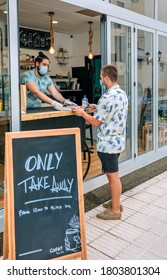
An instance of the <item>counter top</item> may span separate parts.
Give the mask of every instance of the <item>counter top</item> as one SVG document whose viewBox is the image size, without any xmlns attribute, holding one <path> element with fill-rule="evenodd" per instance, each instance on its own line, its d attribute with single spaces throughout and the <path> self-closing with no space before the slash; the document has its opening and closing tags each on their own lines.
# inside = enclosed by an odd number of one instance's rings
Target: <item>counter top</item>
<svg viewBox="0 0 167 280">
<path fill-rule="evenodd" d="M 5 117 L 1 117 L 3 118 L 0 118 L 0 125 L 5 125 L 9 123 L 9 119 Z"/>
<path fill-rule="evenodd" d="M 70 89 L 63 89 L 65 90 L 61 89 L 57 91 L 62 92 L 81 92 L 83 90 L 81 89 L 77 89 L 79 90 L 75 89 L 76 90 Z"/>
<path fill-rule="evenodd" d="M 52 111 L 50 110 L 49 112 L 48 110 L 44 112 L 38 111 L 40 112 L 32 112 L 34 111 L 24 114 L 22 114 L 21 119 L 23 121 L 35 120 L 39 119 L 52 118 L 64 116 L 74 115 L 75 114 L 71 111 L 54 111 L 56 110 Z"/>
<path fill-rule="evenodd" d="M 47 108 L 29 109 L 27 114 L 22 114 L 21 119 L 23 121 L 29 121 L 41 119 L 52 118 L 58 117 L 71 116 L 75 114 L 71 111 L 55 111 L 55 109 L 54 108 L 46 107 Z M 94 110 L 91 109 L 87 110 L 87 113 L 93 113 L 93 111 Z"/>
<path fill-rule="evenodd" d="M 4 206 L 4 198 L 0 196 L 0 208 L 3 208 Z"/>
<path fill-rule="evenodd" d="M 4 204 L 4 192 L 0 187 L 0 208 L 3 208 Z"/>
</svg>

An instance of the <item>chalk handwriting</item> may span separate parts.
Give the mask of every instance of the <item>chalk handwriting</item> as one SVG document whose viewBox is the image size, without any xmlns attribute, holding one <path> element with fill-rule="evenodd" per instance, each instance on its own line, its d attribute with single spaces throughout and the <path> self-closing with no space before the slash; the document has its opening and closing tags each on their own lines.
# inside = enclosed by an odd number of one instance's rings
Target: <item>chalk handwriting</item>
<svg viewBox="0 0 167 280">
<path fill-rule="evenodd" d="M 42 155 L 37 154 L 37 156 L 31 156 L 27 159 L 25 163 L 25 167 L 26 171 L 30 172 L 36 169 L 37 170 L 38 170 L 42 169 L 47 171 L 53 169 L 58 169 L 59 167 L 60 162 L 63 155 L 62 151 L 60 154 L 60 155 L 57 152 L 53 153 L 46 153 L 43 159 L 41 156 Z"/>
<path fill-rule="evenodd" d="M 19 210 L 19 217 L 30 214 L 30 211 L 28 210 L 24 211 L 26 210 Z"/>
<path fill-rule="evenodd" d="M 63 206 L 66 210 L 66 208 L 70 208 L 71 210 L 71 205 L 63 205 L 65 206 L 59 205 L 51 205 L 48 207 L 46 206 L 38 208 L 39 207 L 33 207 L 32 209 L 32 213 L 37 213 L 39 212 L 53 210 L 51 211 L 58 210 L 62 210 Z M 31 211 L 29 210 L 21 210 L 21 209 L 18 211 L 19 217 L 23 217 L 22 216 L 31 214 Z"/>
<path fill-rule="evenodd" d="M 71 193 L 71 189 L 73 184 L 74 179 L 72 177 L 71 181 L 70 179 L 65 180 L 65 179 L 58 183 L 56 181 L 55 176 L 53 176 L 53 182 L 51 190 L 53 194 L 53 192 L 57 192 L 57 193 L 62 190 L 67 192 L 70 193 Z"/>
<path fill-rule="evenodd" d="M 62 208 L 62 206 L 60 205 L 55 205 L 57 206 L 51 205 L 50 208 L 52 210 L 58 210 L 56 209 L 61 210 Z"/>
<path fill-rule="evenodd" d="M 33 207 L 33 212 L 35 213 L 43 211 L 43 208 L 39 208 L 35 207 L 34 209 Z"/>
<path fill-rule="evenodd" d="M 61 252 L 62 254 L 63 250 L 63 246 L 58 246 L 54 248 L 50 248 L 49 252 L 52 253 L 60 253 Z"/>
<path fill-rule="evenodd" d="M 41 189 L 45 189 L 43 190 L 50 188 L 50 190 L 53 194 L 54 192 L 58 193 L 61 191 L 71 193 L 72 186 L 74 181 L 74 178 L 70 179 L 68 178 L 61 181 L 57 181 L 55 175 L 53 175 L 51 179 L 47 176 L 42 177 L 38 177 L 32 176 L 18 183 L 18 186 L 23 185 L 25 193 L 26 193 L 29 191 L 40 191 Z M 51 184 L 48 183 L 49 178 L 51 180 Z"/>
<path fill-rule="evenodd" d="M 71 210 L 71 205 L 64 205 L 65 208 L 70 208 Z"/>
</svg>

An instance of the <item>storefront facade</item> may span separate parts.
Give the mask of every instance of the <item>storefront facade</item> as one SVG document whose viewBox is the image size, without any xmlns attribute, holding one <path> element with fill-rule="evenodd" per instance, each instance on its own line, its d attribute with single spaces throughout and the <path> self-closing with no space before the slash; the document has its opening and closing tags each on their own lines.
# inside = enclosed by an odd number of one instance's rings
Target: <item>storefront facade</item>
<svg viewBox="0 0 167 280">
<path fill-rule="evenodd" d="M 162 11 L 165 11 L 164 6 L 164 1 L 152 0 L 125 1 L 77 0 L 77 6 L 83 9 L 87 9 L 99 13 L 100 22 L 99 27 L 99 43 L 95 50 L 96 54 L 101 56 L 101 65 L 112 63 L 117 66 L 119 73 L 119 84 L 127 93 L 129 101 L 129 110 L 127 128 L 127 140 L 125 152 L 121 155 L 120 164 L 120 169 L 121 177 L 163 158 L 167 156 L 167 82 L 166 78 L 167 74 L 167 27 L 166 18 Z M 12 0 L 2 1 L 0 8 L 5 6 L 8 12 L 6 17 L 3 15 L 1 21 L 1 58 L 0 62 L 1 66 L 1 90 L 0 94 L 1 104 L 1 124 L 3 131 L 1 141 L 1 165 L 4 165 L 4 136 L 6 131 L 21 131 L 20 94 L 19 88 L 20 72 L 19 20 L 20 16 L 19 11 L 19 6 L 22 1 Z M 99 175 L 84 181 L 84 192 L 87 193 L 106 184 L 107 180 L 104 174 L 97 174 Z M 76 6 L 76 1 L 70 0 L 64 1 L 54 1 L 64 3 Z M 74 56 L 75 50 L 71 50 Z M 73 59 L 73 66 L 76 66 Z M 31 6 L 31 1 L 27 1 Z M 1 177 L 1 186 L 3 181 Z"/>
</svg>

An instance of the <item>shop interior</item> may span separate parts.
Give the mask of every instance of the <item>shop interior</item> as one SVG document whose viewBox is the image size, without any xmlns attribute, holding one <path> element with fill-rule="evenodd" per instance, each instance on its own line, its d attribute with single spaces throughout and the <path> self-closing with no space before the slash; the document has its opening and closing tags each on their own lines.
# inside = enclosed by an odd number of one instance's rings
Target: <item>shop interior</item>
<svg viewBox="0 0 167 280">
<path fill-rule="evenodd" d="M 101 66 L 100 33 L 100 21 L 101 15 L 92 10 L 85 9 L 74 5 L 64 3 L 57 0 L 39 0 L 35 1 L 27 0 L 18 0 L 19 16 L 19 28 L 20 62 L 20 75 L 25 71 L 33 68 L 34 64 L 34 60 L 40 50 L 50 58 L 49 74 L 53 81 L 57 90 L 59 90 L 63 96 L 80 105 L 85 93 L 89 102 L 97 103 L 101 93 L 99 81 L 99 73 Z M 1 38 L 3 42 L 3 49 L 1 53 L 2 68 L 1 71 L 3 78 L 3 91 L 2 96 L 6 97 L 2 98 L 1 123 L 1 132 L 2 136 L 1 140 L 0 185 L 3 185 L 4 175 L 4 148 L 5 132 L 10 130 L 9 123 L 6 117 L 6 113 L 9 109 L 9 98 L 8 61 L 8 51 L 7 34 L 3 34 Z M 95 138 L 96 132 L 91 126 L 86 125 L 86 141 L 89 151 L 83 152 L 83 176 L 85 180 L 101 174 L 101 167 L 96 153 L 95 144 Z M 0 1 L 0 8 L 5 25 L 7 25 L 7 14 L 3 13 L 7 6 L 5 1 Z M 47 104 L 43 104 L 43 111 L 49 111 Z M 90 60 L 88 54 L 93 56 Z M 49 50 L 52 45 L 53 49 Z"/>
<path fill-rule="evenodd" d="M 33 68 L 34 62 L 34 58 L 38 55 L 39 51 L 43 51 L 50 59 L 50 63 L 49 74 L 53 80 L 55 85 L 65 98 L 69 98 L 80 106 L 83 95 L 86 94 L 89 103 L 97 103 L 101 94 L 101 90 L 99 82 L 99 74 L 101 66 L 101 39 L 100 28 L 102 15 L 92 10 L 86 9 L 57 0 L 38 0 L 34 1 L 30 0 L 18 0 L 19 18 L 20 74 L 24 71 Z M 153 92 L 153 59 L 152 36 L 150 32 L 139 30 L 137 37 L 137 76 L 138 84 L 136 99 L 141 102 L 138 107 L 137 125 L 138 145 L 138 156 L 142 155 L 153 150 L 153 110 L 153 100 L 150 96 L 155 96 L 155 92 Z M 8 53 L 7 16 L 4 12 L 7 6 L 5 0 L 0 0 L 0 8 L 2 27 L 0 30 L 1 48 L 0 90 L 0 123 L 1 127 L 0 131 L 1 135 L 0 144 L 0 185 L 3 185 L 4 171 L 4 146 L 5 132 L 10 130 L 8 118 L 10 118 L 10 109 Z M 158 69 L 159 73 L 158 108 L 158 147 L 166 146 L 166 74 L 167 70 L 166 63 L 166 38 L 160 35 L 159 40 Z M 125 85 L 122 81 L 130 81 L 130 73 L 127 77 L 126 67 L 130 70 L 130 58 L 131 52 L 130 48 L 131 38 L 127 39 L 127 29 L 124 25 L 112 23 L 113 38 L 112 49 L 112 59 L 119 68 L 119 76 L 121 87 Z M 88 145 L 91 159 L 91 163 L 89 171 L 86 176 L 85 180 L 89 179 L 101 174 L 101 165 L 98 159 L 95 146 L 96 142 L 96 129 L 87 125 L 86 134 L 86 144 Z M 128 142 L 127 154 L 123 154 L 122 158 L 127 159 L 132 157 L 131 150 L 131 119 L 130 111 L 128 125 Z M 143 96 L 149 97 L 147 109 L 147 119 L 143 120 L 141 113 L 141 103 Z M 83 153 L 83 174 L 87 168 L 88 164 L 87 160 L 88 156 Z M 131 93 L 129 84 L 129 90 L 127 90 L 130 99 Z M 91 60 L 89 54 L 94 56 Z M 44 106 L 44 111 L 49 109 Z"/>
</svg>

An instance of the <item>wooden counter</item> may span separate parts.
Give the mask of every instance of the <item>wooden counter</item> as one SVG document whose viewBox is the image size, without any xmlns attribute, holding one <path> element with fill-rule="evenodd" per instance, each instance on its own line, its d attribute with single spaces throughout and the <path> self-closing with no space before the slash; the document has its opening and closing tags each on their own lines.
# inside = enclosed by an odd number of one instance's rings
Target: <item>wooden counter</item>
<svg viewBox="0 0 167 280">
<path fill-rule="evenodd" d="M 0 196 L 0 208 L 3 208 L 4 206 L 4 200 L 3 196 Z"/>
<path fill-rule="evenodd" d="M 85 120 L 81 117 L 75 116 L 73 112 L 71 111 L 55 111 L 55 109 L 51 107 L 48 107 L 44 108 L 40 108 L 28 109 L 26 114 L 22 114 L 21 121 L 22 119 L 21 126 L 21 131 L 38 130 L 49 129 L 70 128 L 79 127 L 81 132 L 81 139 L 85 140 L 86 129 L 86 125 Z M 88 110 L 87 113 L 92 113 L 92 110 Z"/>
<path fill-rule="evenodd" d="M 29 121 L 42 119 L 51 118 L 62 117 L 67 116 L 71 116 L 73 115 L 74 117 L 74 113 L 71 111 L 55 111 L 55 109 L 52 111 L 51 112 L 52 108 L 49 108 L 49 111 L 48 108 L 49 107 L 43 108 L 42 107 L 43 112 L 42 113 L 40 108 L 38 112 L 37 109 L 30 109 L 29 112 L 30 113 L 22 114 L 21 119 L 23 121 Z"/>
<path fill-rule="evenodd" d="M 0 187 L 0 208 L 3 208 L 4 204 L 4 192 Z"/>
<path fill-rule="evenodd" d="M 29 121 L 42 119 L 53 118 L 60 117 L 71 116 L 75 116 L 73 112 L 71 111 L 57 111 L 53 108 L 51 107 L 41 107 L 43 108 L 35 109 L 29 109 L 27 114 L 22 114 L 21 119 L 23 121 Z M 94 112 L 92 111 L 94 110 L 90 109 L 86 111 L 86 112 L 90 114 Z"/>
<path fill-rule="evenodd" d="M 0 164 L 3 164 L 4 162 L 4 158 L 5 142 L 5 133 L 9 131 L 9 119 L 5 118 L 6 117 L 1 117 L 0 120 Z M 0 170 L 0 185 L 1 183 L 1 168 Z"/>
</svg>

